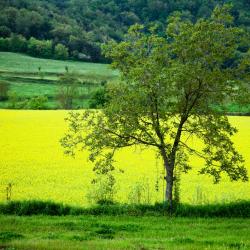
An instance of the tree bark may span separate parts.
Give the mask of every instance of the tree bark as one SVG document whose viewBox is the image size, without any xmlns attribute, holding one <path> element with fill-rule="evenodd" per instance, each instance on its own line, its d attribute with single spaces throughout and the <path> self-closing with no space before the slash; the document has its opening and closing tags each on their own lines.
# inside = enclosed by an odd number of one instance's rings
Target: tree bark
<svg viewBox="0 0 250 250">
<path fill-rule="evenodd" d="M 172 212 L 173 206 L 173 184 L 174 180 L 173 175 L 173 171 L 171 170 L 167 170 L 166 183 L 166 194 L 165 192 L 166 201 L 170 202 L 169 203 L 170 208 L 170 212 Z"/>
<path fill-rule="evenodd" d="M 172 212 L 173 206 L 173 181 L 174 183 L 173 169 L 169 163 L 167 156 L 167 155 L 164 149 L 161 149 L 161 154 L 163 159 L 164 165 L 165 171 L 166 169 L 166 174 L 167 174 L 165 178 L 166 182 L 165 198 L 167 202 L 169 202 L 170 209 L 170 213 Z"/>
</svg>

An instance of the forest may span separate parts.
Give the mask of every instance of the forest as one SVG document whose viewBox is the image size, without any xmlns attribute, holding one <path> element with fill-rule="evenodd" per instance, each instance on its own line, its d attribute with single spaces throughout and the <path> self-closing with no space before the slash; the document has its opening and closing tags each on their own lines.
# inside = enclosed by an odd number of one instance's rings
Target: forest
<svg viewBox="0 0 250 250">
<path fill-rule="evenodd" d="M 57 59 L 70 59 L 97 62 L 107 62 L 101 52 L 101 45 L 111 40 L 119 41 L 123 40 L 128 27 L 136 23 L 140 23 L 146 25 L 157 24 L 159 32 L 164 33 L 164 28 L 168 18 L 170 16 L 177 11 L 181 12 L 184 19 L 190 19 L 194 21 L 200 18 L 208 18 L 216 5 L 228 2 L 233 4 L 232 14 L 235 19 L 235 24 L 249 30 L 250 22 L 250 2 L 247 0 L 233 0 L 229 1 L 225 0 L 181 0 L 177 1 L 171 0 L 0 0 L 0 50 L 4 51 L 25 53 L 37 57 Z"/>
</svg>

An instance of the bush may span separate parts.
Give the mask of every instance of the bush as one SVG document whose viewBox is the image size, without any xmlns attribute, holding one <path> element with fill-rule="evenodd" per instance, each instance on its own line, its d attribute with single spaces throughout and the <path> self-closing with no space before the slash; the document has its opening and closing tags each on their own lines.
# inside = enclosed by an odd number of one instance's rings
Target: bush
<svg viewBox="0 0 250 250">
<path fill-rule="evenodd" d="M 59 59 L 64 60 L 68 59 L 69 55 L 68 48 L 61 44 L 57 44 L 55 47 L 54 55 L 55 59 Z"/>
<path fill-rule="evenodd" d="M 104 106 L 107 101 L 106 91 L 104 87 L 98 89 L 94 92 L 93 93 L 91 97 L 89 107 L 92 109 L 100 108 L 104 107 Z"/>
<path fill-rule="evenodd" d="M 117 192 L 117 187 L 115 179 L 112 174 L 108 174 L 106 175 L 98 175 L 96 179 L 94 179 L 91 185 L 88 190 L 87 197 L 90 203 L 94 204 L 105 205 L 113 205 L 114 203 L 115 196 Z"/>
<path fill-rule="evenodd" d="M 79 80 L 77 74 L 68 72 L 68 68 L 66 65 L 66 73 L 60 77 L 59 82 L 58 90 L 57 94 L 57 98 L 60 104 L 60 106 L 62 109 L 66 109 L 68 110 L 73 108 L 73 105 L 75 100 L 78 96 L 79 89 L 78 88 L 79 84 Z"/>
<path fill-rule="evenodd" d="M 38 110 L 45 109 L 47 108 L 46 103 L 48 102 L 48 98 L 45 96 L 36 96 L 38 97 L 34 97 L 30 99 L 27 103 L 25 107 L 27 109 Z"/>
<path fill-rule="evenodd" d="M 39 215 L 45 215 L 58 216 L 69 215 L 71 210 L 69 206 L 65 206 L 62 204 L 58 204 L 53 202 L 47 201 L 48 202 L 38 201 L 21 201 L 23 202 L 17 201 L 13 201 L 0 205 L 0 213 L 3 214 L 24 216 Z"/>
<path fill-rule="evenodd" d="M 0 26 L 0 37 L 1 37 L 5 38 L 10 36 L 11 35 L 11 31 L 8 27 L 4 26 Z"/>
<path fill-rule="evenodd" d="M 14 36 L 13 34 L 9 40 L 9 50 L 13 52 L 19 52 L 23 53 L 27 52 L 27 48 L 28 44 L 27 40 L 21 35 L 18 35 L 14 34 Z"/>
<path fill-rule="evenodd" d="M 0 38 L 0 51 L 8 51 L 10 48 L 10 39 L 8 38 Z"/>
<path fill-rule="evenodd" d="M 18 97 L 16 93 L 11 93 L 9 99 L 9 103 L 8 108 L 13 109 L 25 109 L 38 110 L 47 109 L 48 96 L 41 96 L 33 97 L 29 99 L 23 99 L 19 97 Z"/>
<path fill-rule="evenodd" d="M 28 54 L 29 54 L 36 57 L 52 58 L 53 53 L 52 52 L 52 41 L 48 40 L 38 40 L 32 37 L 28 42 Z"/>
<path fill-rule="evenodd" d="M 130 186 L 128 194 L 128 199 L 129 203 L 134 204 L 150 204 L 151 197 L 150 192 L 149 183 L 148 179 L 142 179 L 134 184 L 133 186 Z"/>
</svg>

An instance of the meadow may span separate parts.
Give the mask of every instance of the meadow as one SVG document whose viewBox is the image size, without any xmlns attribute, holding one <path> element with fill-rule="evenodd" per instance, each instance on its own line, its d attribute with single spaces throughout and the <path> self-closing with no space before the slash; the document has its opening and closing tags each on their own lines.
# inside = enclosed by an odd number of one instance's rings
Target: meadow
<svg viewBox="0 0 250 250">
<path fill-rule="evenodd" d="M 54 110 L 55 109 L 61 109 L 60 104 L 57 97 L 60 77 L 68 71 L 75 74 L 80 83 L 78 87 L 78 95 L 75 99 L 73 106 L 73 109 L 83 109 L 91 107 L 91 100 L 96 91 L 97 91 L 102 87 L 103 83 L 115 81 L 118 79 L 119 73 L 111 68 L 109 64 L 103 64 L 74 61 L 67 61 L 47 59 L 36 58 L 22 54 L 7 52 L 0 52 L 0 82 L 8 83 L 10 85 L 10 89 L 8 93 L 9 99 L 4 101 L 0 101 L 0 108 L 6 109 L 41 109 L 35 107 L 24 105 L 24 102 L 33 98 L 40 97 L 46 97 L 47 99 L 42 109 Z M 250 113 L 250 105 L 239 105 L 236 103 L 228 103 L 227 110 L 230 113 Z"/>
<path fill-rule="evenodd" d="M 63 217 L 48 217 L 40 216 L 30 217 L 0 216 L 0 248 L 12 250 L 21 249 L 31 249 L 36 250 L 49 249 L 53 250 L 62 249 L 116 249 L 162 249 L 185 250 L 214 249 L 218 250 L 239 249 L 249 249 L 250 245 L 249 234 L 249 219 L 206 219 L 180 218 L 156 217 L 136 217 L 122 216 L 124 217 L 102 216 L 98 217 L 92 216 L 83 216 L 75 217 L 71 216 Z"/>
<path fill-rule="evenodd" d="M 50 200 L 67 204 L 85 206 L 90 205 L 89 201 L 86 196 L 90 189 L 90 182 L 93 177 L 92 166 L 87 160 L 87 152 L 78 153 L 75 158 L 65 156 L 61 147 L 59 141 L 66 131 L 66 124 L 63 118 L 67 117 L 67 111 L 32 111 L 0 110 L 0 144 L 1 148 L 0 155 L 1 162 L 0 169 L 0 201 L 6 201 L 6 188 L 8 184 L 12 184 L 11 200 L 27 200 L 31 199 Z M 144 203 L 153 203 L 156 201 L 162 202 L 164 193 L 163 170 L 160 160 L 156 159 L 154 151 L 150 150 L 142 152 L 131 149 L 126 149 L 119 153 L 117 159 L 117 166 L 123 169 L 125 173 L 117 175 L 118 188 L 116 200 L 120 202 L 131 202 L 131 196 L 134 190 L 141 188 L 142 192 L 140 201 Z M 192 159 L 193 170 L 188 174 L 181 174 L 181 201 L 185 203 L 198 204 L 234 201 L 240 199 L 250 199 L 250 187 L 249 183 L 236 182 L 232 184 L 225 176 L 220 184 L 215 185 L 210 177 L 197 175 L 197 172 L 202 163 L 197 159 Z M 233 139 L 238 150 L 244 156 L 248 170 L 250 171 L 250 151 L 249 144 L 250 132 L 249 127 L 250 121 L 250 117 L 235 117 L 228 117 L 232 124 L 238 128 L 239 132 Z"/>
<path fill-rule="evenodd" d="M 9 93 L 10 97 L 13 96 L 20 102 L 24 100 L 40 96 L 45 96 L 49 99 L 46 105 L 46 109 L 58 109 L 59 105 L 56 98 L 58 87 L 58 82 L 61 75 L 65 74 L 66 70 L 74 73 L 82 84 L 79 87 L 80 96 L 77 105 L 81 108 L 87 108 L 89 99 L 91 98 L 91 94 L 98 88 L 103 81 L 111 81 L 117 78 L 118 73 L 114 71 L 106 64 L 102 64 L 72 61 L 63 61 L 47 59 L 34 58 L 26 55 L 7 52 L 0 52 L 0 81 L 5 82 L 10 84 L 10 89 Z M 11 107 L 11 100 L 0 102 L 0 107 L 5 108 Z"/>
</svg>

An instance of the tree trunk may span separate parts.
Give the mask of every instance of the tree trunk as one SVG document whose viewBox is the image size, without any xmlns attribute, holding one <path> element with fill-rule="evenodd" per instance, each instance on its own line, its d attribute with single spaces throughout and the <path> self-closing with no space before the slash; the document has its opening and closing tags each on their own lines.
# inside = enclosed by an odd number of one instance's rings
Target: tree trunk
<svg viewBox="0 0 250 250">
<path fill-rule="evenodd" d="M 168 169 L 167 168 L 166 185 L 166 194 L 165 192 L 166 201 L 170 202 L 169 203 L 170 208 L 170 212 L 172 212 L 173 206 L 173 181 L 174 183 L 173 176 L 173 171 Z"/>
<path fill-rule="evenodd" d="M 173 181 L 174 183 L 173 168 L 169 163 L 166 153 L 164 149 L 161 149 L 161 154 L 163 159 L 164 165 L 166 172 L 167 176 L 165 177 L 166 183 L 165 198 L 168 203 L 169 203 L 170 209 L 170 213 L 172 212 L 173 204 Z"/>
</svg>

